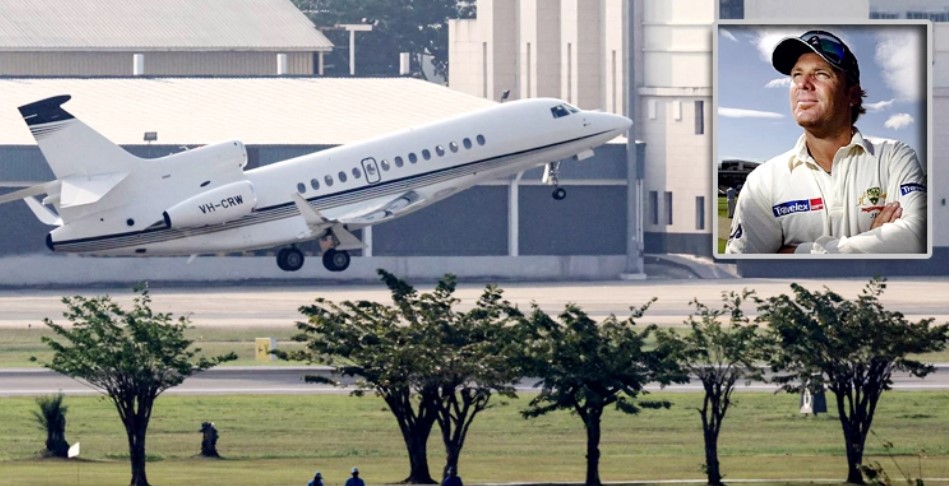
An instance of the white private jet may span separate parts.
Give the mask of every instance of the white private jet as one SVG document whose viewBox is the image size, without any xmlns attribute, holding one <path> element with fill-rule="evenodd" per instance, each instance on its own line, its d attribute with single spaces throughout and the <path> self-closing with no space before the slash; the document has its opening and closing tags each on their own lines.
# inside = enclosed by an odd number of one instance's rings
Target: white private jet
<svg viewBox="0 0 949 486">
<path fill-rule="evenodd" d="M 566 193 L 556 179 L 561 159 L 581 160 L 592 156 L 594 148 L 626 132 L 632 121 L 619 115 L 581 110 L 557 99 L 531 99 L 511 102 L 367 140 L 324 150 L 244 172 L 248 154 L 239 140 L 203 146 L 156 159 L 143 159 L 129 154 L 62 108 L 71 96 L 63 95 L 23 105 L 19 109 L 57 180 L 0 195 L 0 204 L 23 199 L 41 222 L 55 227 L 45 239 L 51 251 L 99 255 L 182 256 L 281 247 L 276 262 L 285 272 L 301 269 L 305 256 L 294 244 L 318 239 L 324 266 L 334 272 L 344 271 L 350 264 L 349 251 L 365 247 L 352 231 L 408 214 L 482 182 L 511 175 L 546 163 L 544 181 L 555 186 L 554 199 L 563 199 Z"/>
</svg>

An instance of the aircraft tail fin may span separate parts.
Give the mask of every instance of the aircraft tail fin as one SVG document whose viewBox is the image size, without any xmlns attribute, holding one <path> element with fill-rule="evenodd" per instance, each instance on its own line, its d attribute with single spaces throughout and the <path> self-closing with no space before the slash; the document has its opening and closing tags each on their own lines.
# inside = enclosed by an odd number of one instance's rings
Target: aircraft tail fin
<svg viewBox="0 0 949 486">
<path fill-rule="evenodd" d="M 40 149 L 57 179 L 61 180 L 76 175 L 89 176 L 108 173 L 129 172 L 136 161 L 140 160 L 112 142 L 65 110 L 62 105 L 70 99 L 70 95 L 62 95 L 38 101 L 19 107 L 20 112 L 38 144 Z"/>
</svg>

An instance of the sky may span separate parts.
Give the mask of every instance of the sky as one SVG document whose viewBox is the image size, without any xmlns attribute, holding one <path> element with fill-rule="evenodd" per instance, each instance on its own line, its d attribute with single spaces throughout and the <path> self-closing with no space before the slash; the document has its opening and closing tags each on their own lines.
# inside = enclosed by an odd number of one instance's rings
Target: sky
<svg viewBox="0 0 949 486">
<path fill-rule="evenodd" d="M 868 95 L 863 102 L 868 111 L 857 120 L 856 126 L 864 135 L 901 140 L 917 150 L 922 165 L 926 168 L 926 98 L 929 92 L 927 88 L 925 27 L 918 25 L 793 26 L 769 25 L 724 25 L 718 25 L 717 90 L 717 117 L 714 132 L 717 138 L 716 162 L 733 158 L 762 162 L 791 149 L 803 131 L 791 118 L 788 96 L 790 78 L 775 70 L 771 63 L 771 52 L 784 37 L 799 36 L 808 30 L 825 30 L 839 36 L 855 54 L 860 68 L 862 86 Z"/>
</svg>

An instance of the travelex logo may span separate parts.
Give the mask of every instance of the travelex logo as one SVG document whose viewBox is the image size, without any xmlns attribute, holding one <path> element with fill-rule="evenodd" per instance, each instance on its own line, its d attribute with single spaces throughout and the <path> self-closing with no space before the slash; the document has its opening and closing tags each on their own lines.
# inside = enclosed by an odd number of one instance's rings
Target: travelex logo
<svg viewBox="0 0 949 486">
<path fill-rule="evenodd" d="M 926 186 L 922 184 L 916 183 L 908 183 L 900 185 L 900 190 L 901 196 L 907 195 L 913 192 L 926 192 Z"/>
<path fill-rule="evenodd" d="M 773 206 L 772 209 L 775 218 L 797 213 L 815 211 L 824 209 L 824 204 L 822 198 L 812 198 L 814 199 L 799 200 L 784 202 Z"/>
</svg>

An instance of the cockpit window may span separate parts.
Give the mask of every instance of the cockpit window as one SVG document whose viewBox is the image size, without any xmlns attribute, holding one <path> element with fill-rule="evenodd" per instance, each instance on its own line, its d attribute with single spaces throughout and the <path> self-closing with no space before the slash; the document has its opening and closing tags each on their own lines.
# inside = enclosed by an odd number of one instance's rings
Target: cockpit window
<svg viewBox="0 0 949 486">
<path fill-rule="evenodd" d="M 552 114 L 555 119 L 567 116 L 574 113 L 579 113 L 580 110 L 573 106 L 565 103 L 552 107 L 551 110 Z"/>
</svg>

